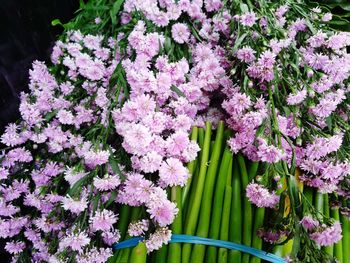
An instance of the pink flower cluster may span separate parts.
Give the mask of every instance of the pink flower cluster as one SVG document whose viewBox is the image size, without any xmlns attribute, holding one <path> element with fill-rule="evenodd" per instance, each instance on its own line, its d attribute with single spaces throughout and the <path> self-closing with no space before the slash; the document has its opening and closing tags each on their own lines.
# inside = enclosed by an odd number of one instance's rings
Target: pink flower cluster
<svg viewBox="0 0 350 263">
<path fill-rule="evenodd" d="M 259 207 L 269 207 L 273 208 L 274 207 L 278 204 L 279 200 L 279 196 L 274 193 L 270 193 L 267 188 L 259 184 L 255 183 L 249 183 L 246 189 L 246 195 L 249 200 L 250 201 L 254 204 Z"/>
<path fill-rule="evenodd" d="M 108 200 L 107 196 L 121 184 L 120 179 L 107 164 L 113 150 L 100 144 L 96 137 L 87 135 L 92 124 L 106 127 L 110 101 L 107 97 L 107 88 L 111 76 L 116 66 L 115 42 L 112 38 L 108 41 L 101 36 L 83 35 L 78 31 L 71 31 L 64 41 L 58 41 L 53 49 L 51 59 L 60 73 L 56 75 L 44 63 L 35 61 L 30 72 L 30 93 L 21 95 L 20 112 L 23 120 L 16 124 L 9 124 L 1 138 L 1 142 L 11 148 L 1 159 L 1 204 L 0 215 L 1 237 L 20 241 L 9 241 L 5 249 L 14 255 L 14 261 L 29 245 L 33 261 L 59 262 L 64 254 L 70 257 L 77 253 L 76 262 L 105 262 L 112 254 L 112 249 L 98 248 L 92 237 L 96 231 L 104 237 L 105 244 L 110 245 L 119 240 L 119 232 L 113 228 L 118 218 L 111 210 L 98 208 Z M 73 222 L 83 213 L 90 214 L 87 218 L 87 228 L 82 229 Z M 106 197 L 100 199 L 97 212 L 90 206 L 91 198 L 98 194 Z M 96 173 L 103 165 L 107 176 L 100 178 Z M 90 184 L 92 180 L 96 189 L 92 192 Z"/>
<path fill-rule="evenodd" d="M 336 243 L 342 239 L 342 230 L 341 226 L 339 222 L 335 222 L 334 224 L 328 227 L 323 226 L 319 229 L 310 233 L 310 239 L 316 242 L 318 245 L 323 246 L 328 246 L 332 245 Z M 304 223 L 305 225 L 305 220 Z"/>
</svg>

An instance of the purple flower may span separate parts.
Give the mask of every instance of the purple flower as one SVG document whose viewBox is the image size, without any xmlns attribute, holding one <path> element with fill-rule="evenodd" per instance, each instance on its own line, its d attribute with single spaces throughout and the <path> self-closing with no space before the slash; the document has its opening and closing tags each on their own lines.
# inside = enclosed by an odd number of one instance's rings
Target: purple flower
<svg viewBox="0 0 350 263">
<path fill-rule="evenodd" d="M 319 221 L 316 220 L 310 216 L 304 216 L 300 222 L 305 229 L 308 230 L 312 230 L 319 226 Z"/>
<path fill-rule="evenodd" d="M 189 39 L 190 35 L 189 29 L 188 29 L 187 25 L 186 25 L 182 23 L 177 23 L 172 26 L 172 30 L 171 30 L 174 41 L 180 44 L 187 43 Z"/>
<path fill-rule="evenodd" d="M 254 204 L 259 207 L 268 207 L 272 208 L 277 205 L 279 201 L 279 197 L 275 193 L 271 193 L 264 187 L 263 186 L 256 183 L 249 183 L 246 189 L 246 195 L 250 202 Z"/>
<path fill-rule="evenodd" d="M 323 246 L 328 246 L 332 245 L 336 243 L 342 239 L 342 230 L 341 226 L 339 222 L 335 222 L 332 226 L 329 227 L 324 229 L 323 231 L 315 232 L 311 234 L 310 235 L 310 239 L 315 241 L 318 245 Z"/>
<path fill-rule="evenodd" d="M 240 23 L 245 26 L 252 27 L 255 23 L 255 22 L 257 19 L 256 14 L 253 12 L 247 12 L 240 16 Z"/>
</svg>

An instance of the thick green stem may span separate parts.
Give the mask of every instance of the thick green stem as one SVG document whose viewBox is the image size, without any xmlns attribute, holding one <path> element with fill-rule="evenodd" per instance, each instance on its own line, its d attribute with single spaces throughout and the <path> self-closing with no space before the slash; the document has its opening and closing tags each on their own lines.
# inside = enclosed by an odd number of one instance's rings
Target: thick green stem
<svg viewBox="0 0 350 263">
<path fill-rule="evenodd" d="M 183 205 L 186 201 L 188 196 L 188 193 L 191 187 L 193 178 L 193 174 L 194 174 L 197 161 L 197 157 L 196 159 L 190 162 L 187 166 L 187 167 L 189 171 L 189 177 L 187 182 L 182 191 L 182 203 Z M 196 141 L 197 143 L 198 137 L 198 129 L 197 127 L 193 127 L 192 129 L 191 136 L 191 141 Z"/>
<path fill-rule="evenodd" d="M 319 193 L 321 192 L 316 192 L 315 199 L 315 207 L 318 212 L 323 214 L 324 208 L 324 198 L 323 194 Z"/>
<path fill-rule="evenodd" d="M 333 254 L 340 263 L 342 263 L 344 262 L 343 255 L 343 244 L 342 239 L 335 244 L 334 245 L 334 254 Z M 340 217 L 339 208 L 335 208 L 337 209 L 331 209 L 331 214 L 332 218 L 339 222 L 340 221 Z M 349 258 L 345 258 L 346 262 L 348 262 Z M 345 249 L 350 249 L 349 247 Z"/>
<path fill-rule="evenodd" d="M 252 247 L 261 250 L 262 248 L 262 244 L 263 244 L 262 240 L 257 234 L 258 230 L 263 226 L 264 222 L 265 212 L 265 208 L 256 208 L 254 215 L 255 222 L 254 223 L 253 239 L 252 243 Z M 250 262 L 253 263 L 260 263 L 262 259 L 255 257 L 253 258 L 252 258 Z"/>
<path fill-rule="evenodd" d="M 341 214 L 340 217 L 342 225 L 342 230 L 343 240 L 342 238 L 343 246 L 343 256 L 344 262 L 348 262 L 346 261 L 350 260 L 350 223 L 349 218 Z"/>
<path fill-rule="evenodd" d="M 128 263 L 131 251 L 131 249 L 129 248 L 124 248 L 126 249 L 122 249 L 118 254 L 118 256 L 115 262 L 116 263 Z M 132 207 L 130 213 L 130 219 L 129 223 L 133 221 L 135 221 L 139 219 L 141 215 L 141 207 Z M 130 236 L 126 234 L 126 238 L 125 239 L 129 238 Z"/>
<path fill-rule="evenodd" d="M 305 213 L 309 210 L 309 206 L 312 205 L 313 205 L 314 201 L 314 191 L 311 187 L 305 186 L 304 189 L 304 196 L 306 199 L 304 203 L 304 213 Z"/>
<path fill-rule="evenodd" d="M 187 209 L 189 210 L 188 217 L 186 218 L 185 229 L 185 234 L 192 235 L 195 233 L 199 214 L 205 181 L 207 169 L 207 165 L 209 158 L 209 154 L 211 138 L 211 123 L 207 122 L 206 125 L 205 135 L 204 142 L 202 149 L 202 156 L 200 166 L 199 176 L 197 186 L 194 192 L 190 192 L 195 195 L 194 201 L 192 206 Z M 182 252 L 182 263 L 186 263 L 190 262 L 191 248 L 191 244 L 184 244 Z"/>
<path fill-rule="evenodd" d="M 119 214 L 120 217 L 118 221 L 117 228 L 120 232 L 121 238 L 121 240 L 124 240 L 126 235 L 127 228 L 130 222 L 129 223 L 130 217 L 131 207 L 126 205 L 121 205 L 121 208 Z"/>
<path fill-rule="evenodd" d="M 244 207 L 243 223 L 244 221 L 243 228 L 243 238 L 242 240 L 243 244 L 247 246 L 251 246 L 252 232 L 252 225 L 253 215 L 252 206 L 247 197 L 245 195 L 244 197 L 244 204 L 243 209 Z M 239 154 L 238 157 L 238 161 L 240 169 L 242 182 L 242 186 L 244 193 L 247 186 L 249 182 L 249 178 L 246 167 L 244 158 L 243 156 Z M 242 258 L 242 262 L 245 263 L 249 263 L 250 255 L 248 254 L 244 254 Z"/>
<path fill-rule="evenodd" d="M 216 133 L 216 137 L 213 148 L 212 152 L 209 166 L 207 174 L 205 177 L 205 182 L 203 194 L 203 200 L 200 206 L 200 211 L 199 222 L 197 230 L 197 235 L 201 237 L 207 237 L 209 232 L 210 218 L 212 207 L 212 202 L 215 184 L 219 162 L 221 155 L 223 142 L 224 128 L 224 124 L 221 120 L 218 125 Z M 205 252 L 205 245 L 195 244 L 191 256 L 191 262 L 201 262 L 204 260 Z"/>
<path fill-rule="evenodd" d="M 329 198 L 328 194 L 325 194 L 324 197 L 324 211 L 323 211 L 325 216 L 328 218 L 330 217 L 330 213 Z M 334 248 L 334 246 L 332 245 L 330 246 L 324 247 L 323 249 L 328 255 L 333 256 Z"/>
<path fill-rule="evenodd" d="M 147 259 L 147 250 L 145 244 L 142 242 L 140 242 L 137 246 L 133 248 L 131 253 L 129 262 L 132 263 L 146 263 Z"/>
<path fill-rule="evenodd" d="M 167 261 L 168 257 L 168 246 L 164 245 L 159 249 L 159 250 L 155 252 L 155 261 L 153 262 L 158 263 L 160 263 L 169 262 Z M 132 261 L 129 263 L 133 263 Z"/>
<path fill-rule="evenodd" d="M 181 193 L 182 195 L 182 191 L 181 187 L 177 186 L 171 189 L 171 200 L 176 203 L 177 207 L 179 211 L 173 223 L 171 228 L 173 234 L 181 234 L 182 232 L 182 198 Z M 169 257 L 167 262 L 172 263 L 180 263 L 181 261 L 181 244 L 179 243 L 173 243 L 169 245 Z"/>
<path fill-rule="evenodd" d="M 193 205 L 195 199 L 195 195 L 193 193 L 196 191 L 198 183 L 199 175 L 199 167 L 196 167 L 194 174 L 194 176 L 190 193 L 186 201 L 183 205 L 183 211 L 184 209 L 183 215 L 183 219 L 186 219 L 185 223 L 187 220 L 191 211 L 189 211 L 190 209 Z"/>
<path fill-rule="evenodd" d="M 223 214 L 221 222 L 220 236 L 220 240 L 228 241 L 229 231 L 230 211 L 231 206 L 232 194 L 232 188 L 230 185 L 226 185 L 225 191 L 224 204 Z M 218 259 L 218 263 L 226 263 L 228 258 L 228 253 L 227 249 L 223 248 L 219 248 Z M 231 164 L 232 166 L 232 162 L 231 160 Z"/>
<path fill-rule="evenodd" d="M 241 243 L 242 241 L 242 188 L 240 174 L 238 164 L 236 158 L 233 165 L 232 188 L 231 216 L 230 221 L 229 240 L 236 243 Z M 242 259 L 241 252 L 236 250 L 230 250 L 229 255 L 228 262 L 234 262 L 240 263 Z"/>
<path fill-rule="evenodd" d="M 211 225 L 209 234 L 209 238 L 215 239 L 219 239 L 220 230 L 219 225 L 220 225 L 223 209 L 224 196 L 227 177 L 232 175 L 228 173 L 230 163 L 233 157 L 230 150 L 227 145 L 224 151 L 217 181 L 215 188 L 215 194 L 214 199 L 212 216 L 210 225 Z M 206 256 L 207 261 L 212 263 L 216 262 L 217 256 L 217 248 L 212 246 L 207 248 L 207 258 Z"/>
<path fill-rule="evenodd" d="M 259 166 L 259 162 L 253 162 L 250 164 L 249 171 L 249 181 L 253 180 L 257 173 Z"/>
</svg>

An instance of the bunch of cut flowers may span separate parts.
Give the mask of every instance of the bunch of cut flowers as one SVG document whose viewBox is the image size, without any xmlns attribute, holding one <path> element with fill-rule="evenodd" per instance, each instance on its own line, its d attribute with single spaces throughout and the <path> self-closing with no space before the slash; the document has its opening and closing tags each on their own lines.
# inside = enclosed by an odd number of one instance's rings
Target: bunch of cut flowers
<svg viewBox="0 0 350 263">
<path fill-rule="evenodd" d="M 350 234 L 350 177 L 348 116 L 350 59 L 346 49 L 350 42 L 349 33 L 331 31 L 327 25 L 333 16 L 318 7 L 312 8 L 300 1 L 293 1 L 149 0 L 91 0 L 85 4 L 82 0 L 80 14 L 65 26 L 65 32 L 53 47 L 50 64 L 35 61 L 30 72 L 29 93 L 21 94 L 20 121 L 8 125 L 0 140 L 5 147 L 0 158 L 0 237 L 8 239 L 5 250 L 13 255 L 13 262 L 246 262 L 260 262 L 260 259 L 239 251 L 211 246 L 171 243 L 172 233 L 233 242 L 275 253 L 294 262 L 345 262 L 349 258 Z M 112 251 L 112 246 L 133 237 L 143 237 L 137 247 Z"/>
</svg>

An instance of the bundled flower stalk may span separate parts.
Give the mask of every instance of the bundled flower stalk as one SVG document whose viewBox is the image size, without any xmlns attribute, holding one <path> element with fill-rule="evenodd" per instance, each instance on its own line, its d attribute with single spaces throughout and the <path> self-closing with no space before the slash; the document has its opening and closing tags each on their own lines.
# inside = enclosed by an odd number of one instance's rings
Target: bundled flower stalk
<svg viewBox="0 0 350 263">
<path fill-rule="evenodd" d="M 257 258 L 236 251 L 190 244 L 169 244 L 172 233 L 193 235 L 231 241 L 260 249 L 273 250 L 295 262 L 313 262 L 344 261 L 348 259 L 350 203 L 349 125 L 348 121 L 350 58 L 346 47 L 350 45 L 350 34 L 330 30 L 327 24 L 333 16 L 318 7 L 312 9 L 301 1 L 256 1 L 184 0 L 176 1 L 90 0 L 87 5 L 81 0 L 81 12 L 76 19 L 65 25 L 65 33 L 53 48 L 50 65 L 36 61 L 30 73 L 29 93 L 21 95 L 21 121 L 8 125 L 0 140 L 5 147 L 0 159 L 0 237 L 9 239 L 5 247 L 16 262 L 144 262 L 149 259 L 154 262 L 260 262 Z M 141 236 L 145 239 L 136 247 L 112 252 L 112 244 L 135 236 Z"/>
</svg>

